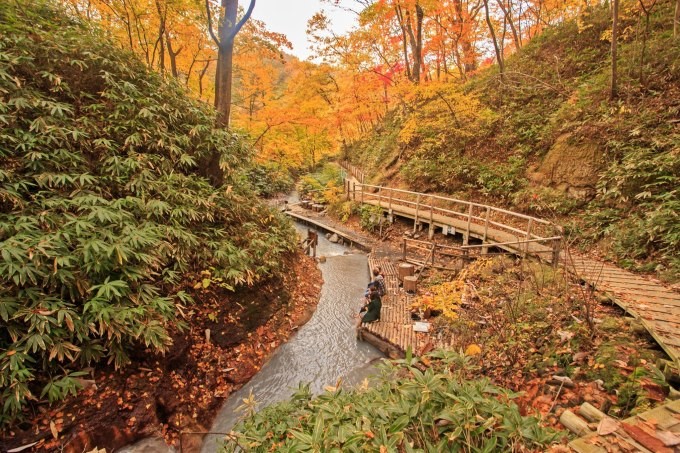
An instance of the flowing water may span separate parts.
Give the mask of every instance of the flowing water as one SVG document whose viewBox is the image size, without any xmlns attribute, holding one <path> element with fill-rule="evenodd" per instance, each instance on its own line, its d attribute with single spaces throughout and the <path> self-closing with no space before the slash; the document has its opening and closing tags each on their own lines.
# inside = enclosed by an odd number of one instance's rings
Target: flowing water
<svg viewBox="0 0 680 453">
<path fill-rule="evenodd" d="M 215 433 L 227 433 L 241 416 L 235 410 L 251 392 L 261 408 L 286 399 L 294 392 L 300 382 L 309 383 L 314 393 L 320 393 L 325 385 L 334 385 L 340 377 L 346 385 L 357 384 L 370 374 L 375 361 L 382 357 L 381 353 L 369 344 L 357 341 L 355 337 L 355 320 L 352 315 L 357 313 L 361 298 L 369 281 L 367 258 L 362 252 L 346 254 L 349 248 L 328 242 L 320 231 L 317 256 L 326 256 L 326 262 L 319 265 L 322 271 L 324 281 L 318 306 L 312 318 L 289 341 L 278 348 L 271 358 L 247 384 L 229 397 L 218 413 L 211 429 Z M 202 451 L 206 453 L 217 451 L 220 435 L 206 435 Z M 306 237 L 307 226 L 297 225 L 298 232 Z"/>
</svg>

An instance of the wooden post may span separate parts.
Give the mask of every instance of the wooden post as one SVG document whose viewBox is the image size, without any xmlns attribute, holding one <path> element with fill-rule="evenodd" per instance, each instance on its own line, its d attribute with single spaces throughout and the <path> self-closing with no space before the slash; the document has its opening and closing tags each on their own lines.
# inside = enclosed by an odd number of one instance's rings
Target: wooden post
<svg viewBox="0 0 680 453">
<path fill-rule="evenodd" d="M 356 183 L 354 182 L 352 182 L 352 187 L 353 201 L 356 201 Z"/>
<path fill-rule="evenodd" d="M 382 197 L 381 193 L 382 191 L 382 187 L 381 185 L 378 189 L 378 205 L 381 209 L 382 207 L 381 201 Z"/>
<path fill-rule="evenodd" d="M 559 239 L 555 239 L 551 242 L 553 243 L 552 248 L 552 266 L 556 268 L 559 264 L 560 255 L 561 239 L 562 238 L 557 238 Z"/>
<path fill-rule="evenodd" d="M 525 241 L 526 240 L 527 241 L 531 239 L 531 232 L 533 223 L 533 219 L 531 218 L 530 217 L 528 224 Z M 527 255 L 529 247 L 529 243 L 525 242 L 524 246 L 523 257 L 524 259 Z"/>
<path fill-rule="evenodd" d="M 430 218 L 429 233 L 428 235 L 429 239 L 432 239 L 434 235 L 433 213 L 434 207 L 434 200 L 432 196 L 430 196 Z"/>
<path fill-rule="evenodd" d="M 585 401 L 578 410 L 579 415 L 580 415 L 590 422 L 598 422 L 602 420 L 606 415 L 598 409 Z"/>
<path fill-rule="evenodd" d="M 464 245 L 468 245 L 469 243 L 470 231 L 472 212 L 473 207 L 472 203 L 469 203 L 468 216 L 467 225 L 467 229 L 466 234 L 464 238 Z"/>
<path fill-rule="evenodd" d="M 361 204 L 364 204 L 364 194 L 365 188 L 363 184 L 361 186 Z"/>
<path fill-rule="evenodd" d="M 416 232 L 417 228 L 418 221 L 418 217 L 420 204 L 420 193 L 418 193 L 417 196 L 416 207 L 416 211 L 414 221 L 414 227 L 413 231 Z"/>
<path fill-rule="evenodd" d="M 490 214 L 490 208 L 488 205 L 486 208 L 485 222 L 485 226 L 483 238 L 483 242 L 486 242 L 488 233 L 489 220 Z"/>
<path fill-rule="evenodd" d="M 392 205 L 393 193 L 393 189 L 391 188 L 389 188 L 390 192 L 389 196 L 389 200 L 388 209 L 391 215 L 392 209 Z"/>
<path fill-rule="evenodd" d="M 564 426 L 571 431 L 579 436 L 585 435 L 591 432 L 586 421 L 582 419 L 577 416 L 572 412 L 568 410 L 565 410 L 560 417 L 559 422 Z"/>
</svg>

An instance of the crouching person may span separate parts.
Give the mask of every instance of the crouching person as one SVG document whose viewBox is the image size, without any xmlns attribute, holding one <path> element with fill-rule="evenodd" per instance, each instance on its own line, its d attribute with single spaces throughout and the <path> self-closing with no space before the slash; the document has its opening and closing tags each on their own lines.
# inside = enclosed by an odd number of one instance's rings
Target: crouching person
<svg viewBox="0 0 680 453">
<path fill-rule="evenodd" d="M 357 327 L 360 327 L 361 324 L 365 324 L 375 322 L 380 320 L 380 313 L 382 305 L 380 296 L 378 291 L 376 287 L 371 287 L 369 291 L 368 298 L 368 302 L 365 306 L 365 311 L 361 313 L 357 323 Z"/>
</svg>

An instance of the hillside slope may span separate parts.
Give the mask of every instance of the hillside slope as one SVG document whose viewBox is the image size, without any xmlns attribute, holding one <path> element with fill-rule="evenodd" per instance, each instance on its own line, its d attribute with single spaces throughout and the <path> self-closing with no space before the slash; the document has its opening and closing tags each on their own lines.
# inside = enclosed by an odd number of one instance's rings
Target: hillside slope
<svg viewBox="0 0 680 453">
<path fill-rule="evenodd" d="M 432 82 L 414 89 L 407 107 L 392 112 L 374 134 L 348 147 L 344 154 L 367 170 L 373 181 L 462 196 L 508 206 L 558 220 L 568 226 L 567 233 L 587 249 L 595 245 L 600 252 L 625 267 L 642 271 L 657 271 L 661 277 L 674 282 L 680 274 L 680 134 L 680 47 L 672 35 L 672 2 L 666 1 L 657 4 L 651 15 L 649 34 L 644 40 L 644 17 L 632 2 L 624 2 L 619 57 L 619 98 L 609 101 L 610 62 L 609 51 L 610 18 L 608 9 L 597 6 L 578 20 L 550 29 L 507 59 L 505 77 L 501 78 L 495 66 L 481 71 L 465 85 Z"/>
<path fill-rule="evenodd" d="M 0 210 L 0 394 L 2 405 L 0 426 L 28 414 L 27 403 L 59 400 L 83 387 L 79 380 L 96 363 L 108 362 L 119 368 L 130 362 L 132 352 L 145 351 L 146 355 L 167 351 L 172 343 L 172 333 L 184 325 L 192 285 L 208 275 L 226 289 L 256 282 L 275 274 L 287 253 L 293 250 L 295 234 L 287 220 L 257 200 L 242 170 L 251 157 L 247 148 L 226 130 L 214 129 L 213 110 L 189 98 L 180 86 L 150 72 L 136 57 L 113 46 L 99 31 L 69 17 L 49 2 L 20 1 L 0 3 Z M 199 175 L 197 161 L 218 149 L 227 184 L 217 190 Z"/>
</svg>

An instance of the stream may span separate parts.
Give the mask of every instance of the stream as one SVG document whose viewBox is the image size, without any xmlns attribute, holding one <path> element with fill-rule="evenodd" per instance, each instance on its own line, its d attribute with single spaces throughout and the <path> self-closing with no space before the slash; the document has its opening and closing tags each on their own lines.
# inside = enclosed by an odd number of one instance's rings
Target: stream
<svg viewBox="0 0 680 453">
<path fill-rule="evenodd" d="M 373 372 L 374 363 L 383 356 L 375 347 L 355 339 L 355 321 L 352 315 L 356 313 L 369 278 L 366 254 L 329 242 L 320 231 L 316 256 L 326 256 L 326 262 L 319 264 L 324 280 L 318 305 L 311 319 L 286 343 L 280 346 L 257 374 L 243 387 L 229 396 L 215 418 L 210 432 L 227 433 L 238 422 L 240 415 L 234 410 L 252 393 L 260 409 L 290 397 L 300 382 L 309 383 L 313 394 L 321 393 L 325 385 L 334 385 L 340 377 L 345 385 L 356 385 Z M 208 453 L 217 451 L 222 435 L 206 435 L 201 452 Z M 306 236 L 307 226 L 295 224 L 299 234 Z"/>
</svg>

